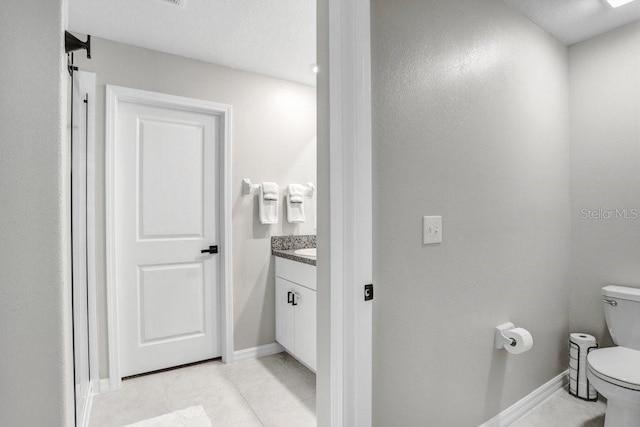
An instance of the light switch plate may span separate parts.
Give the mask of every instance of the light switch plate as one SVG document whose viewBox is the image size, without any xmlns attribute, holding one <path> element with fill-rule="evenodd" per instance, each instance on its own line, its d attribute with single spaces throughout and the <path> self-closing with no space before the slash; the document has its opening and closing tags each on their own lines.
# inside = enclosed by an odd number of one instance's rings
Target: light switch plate
<svg viewBox="0 0 640 427">
<path fill-rule="evenodd" d="M 442 242 L 442 216 L 423 216 L 423 244 L 434 244 Z"/>
</svg>

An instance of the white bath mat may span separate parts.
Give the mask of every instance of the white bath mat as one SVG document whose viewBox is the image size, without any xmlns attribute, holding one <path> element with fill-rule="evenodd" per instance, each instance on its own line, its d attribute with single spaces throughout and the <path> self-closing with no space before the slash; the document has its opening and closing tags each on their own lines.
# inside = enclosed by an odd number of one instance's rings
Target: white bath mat
<svg viewBox="0 0 640 427">
<path fill-rule="evenodd" d="M 203 406 L 193 406 L 188 408 L 177 411 L 131 424 L 123 427 L 212 427 L 211 421 L 204 410 Z"/>
</svg>

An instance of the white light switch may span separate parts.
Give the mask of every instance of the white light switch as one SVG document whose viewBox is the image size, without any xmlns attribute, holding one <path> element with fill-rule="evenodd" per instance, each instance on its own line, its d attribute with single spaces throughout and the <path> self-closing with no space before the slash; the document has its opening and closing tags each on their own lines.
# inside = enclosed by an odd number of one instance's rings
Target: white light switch
<svg viewBox="0 0 640 427">
<path fill-rule="evenodd" d="M 442 216 L 423 216 L 423 244 L 433 244 L 442 242 Z"/>
</svg>

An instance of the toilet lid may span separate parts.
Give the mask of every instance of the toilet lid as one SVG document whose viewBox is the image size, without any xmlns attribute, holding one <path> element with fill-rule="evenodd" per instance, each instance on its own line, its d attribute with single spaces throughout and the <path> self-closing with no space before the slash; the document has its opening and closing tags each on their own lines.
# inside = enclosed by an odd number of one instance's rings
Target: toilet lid
<svg viewBox="0 0 640 427">
<path fill-rule="evenodd" d="M 593 374 L 608 382 L 624 387 L 635 390 L 640 390 L 640 351 L 635 350 L 623 347 L 612 347 L 591 351 L 587 357 L 588 365 Z"/>
</svg>

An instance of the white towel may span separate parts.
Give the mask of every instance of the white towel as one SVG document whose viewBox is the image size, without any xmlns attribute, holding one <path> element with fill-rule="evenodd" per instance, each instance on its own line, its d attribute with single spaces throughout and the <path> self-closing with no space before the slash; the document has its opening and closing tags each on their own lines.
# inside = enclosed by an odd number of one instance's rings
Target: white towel
<svg viewBox="0 0 640 427">
<path fill-rule="evenodd" d="M 262 182 L 261 186 L 263 193 L 263 199 L 266 200 L 271 201 L 278 200 L 278 194 L 279 188 L 277 184 L 272 182 Z"/>
<path fill-rule="evenodd" d="M 306 191 L 305 187 L 298 184 L 289 184 L 287 194 L 287 221 L 290 223 L 305 223 L 304 196 Z"/>
<path fill-rule="evenodd" d="M 259 201 L 259 210 L 260 222 L 263 224 L 278 224 L 278 188 L 277 184 L 269 182 L 263 182 L 260 186 L 260 193 L 258 197 Z"/>
<path fill-rule="evenodd" d="M 289 198 L 291 203 L 304 203 L 304 197 L 307 189 L 303 186 L 298 184 L 288 184 L 288 190 Z"/>
</svg>

